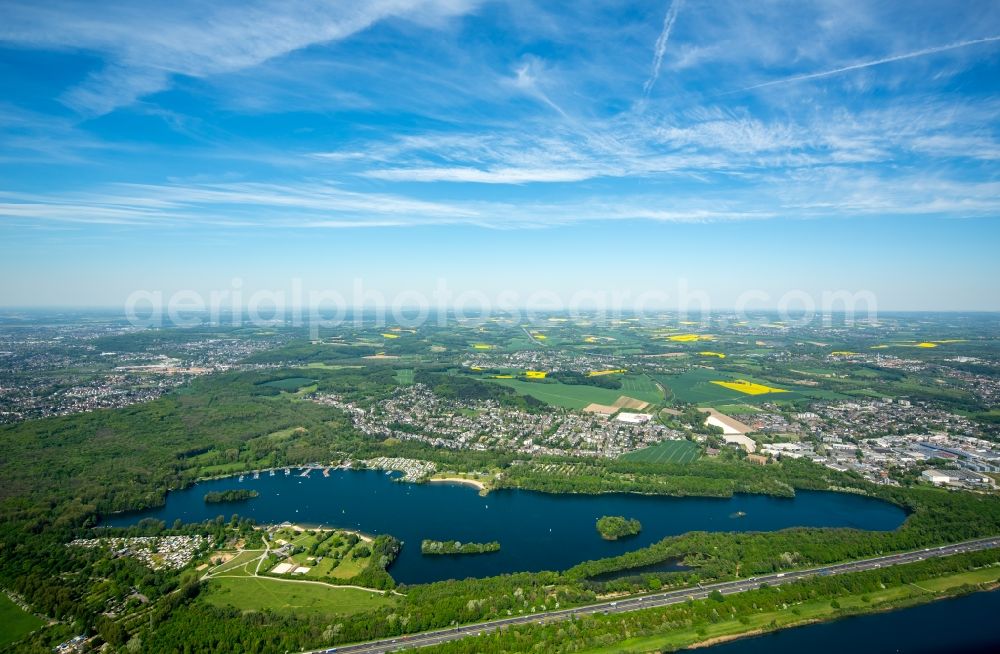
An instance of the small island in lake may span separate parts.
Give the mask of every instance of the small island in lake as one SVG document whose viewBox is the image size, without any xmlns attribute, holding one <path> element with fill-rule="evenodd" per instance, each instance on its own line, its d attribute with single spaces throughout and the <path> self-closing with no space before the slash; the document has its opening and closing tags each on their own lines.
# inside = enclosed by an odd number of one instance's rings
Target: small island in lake
<svg viewBox="0 0 1000 654">
<path fill-rule="evenodd" d="M 204 499 L 204 503 L 221 503 L 240 502 L 249 500 L 259 496 L 259 492 L 254 490 L 238 489 L 240 490 L 212 491 L 205 494 Z"/>
<path fill-rule="evenodd" d="M 627 519 L 621 516 L 603 516 L 597 520 L 596 526 L 598 531 L 605 540 L 616 540 L 619 538 L 637 535 L 642 529 L 641 523 L 636 519 Z"/>
<path fill-rule="evenodd" d="M 496 541 L 485 543 L 462 543 L 458 541 L 439 541 L 424 539 L 421 544 L 421 553 L 426 555 L 431 554 L 480 554 L 500 551 L 500 544 Z"/>
</svg>

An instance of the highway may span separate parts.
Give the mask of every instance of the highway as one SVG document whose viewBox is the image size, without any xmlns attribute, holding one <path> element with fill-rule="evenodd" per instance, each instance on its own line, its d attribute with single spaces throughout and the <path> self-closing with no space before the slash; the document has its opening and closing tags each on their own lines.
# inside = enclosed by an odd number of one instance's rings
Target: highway
<svg viewBox="0 0 1000 654">
<path fill-rule="evenodd" d="M 443 629 L 355 644 L 309 651 L 302 654 L 322 654 L 334 652 L 341 654 L 379 654 L 432 645 L 490 632 L 510 626 L 533 623 L 539 624 L 570 619 L 575 617 L 600 613 L 609 614 L 626 612 L 681 603 L 691 599 L 703 599 L 716 590 L 724 595 L 738 593 L 759 588 L 763 584 L 777 586 L 808 577 L 834 575 L 914 562 L 926 559 L 1000 547 L 1000 536 L 962 542 L 950 545 L 783 573 L 775 573 L 742 579 L 699 586 L 563 609 L 499 619 L 447 629 Z"/>
</svg>

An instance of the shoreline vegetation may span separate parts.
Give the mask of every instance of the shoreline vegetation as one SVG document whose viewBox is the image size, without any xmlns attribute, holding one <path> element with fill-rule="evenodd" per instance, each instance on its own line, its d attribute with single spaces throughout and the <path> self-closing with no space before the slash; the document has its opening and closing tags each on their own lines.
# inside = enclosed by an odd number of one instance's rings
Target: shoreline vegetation
<svg viewBox="0 0 1000 654">
<path fill-rule="evenodd" d="M 244 502 L 259 497 L 260 493 L 256 490 L 242 489 L 235 489 L 223 491 L 210 491 L 204 495 L 204 502 L 211 504 Z"/>
<path fill-rule="evenodd" d="M 421 542 L 421 553 L 425 555 L 449 555 L 480 554 L 491 553 L 500 551 L 500 543 L 496 541 L 484 543 L 463 543 L 455 540 L 447 541 L 439 541 L 426 539 Z"/>
<path fill-rule="evenodd" d="M 596 521 L 596 528 L 603 539 L 612 541 L 636 535 L 641 532 L 642 526 L 639 520 L 635 519 L 630 519 L 620 516 L 603 516 Z"/>
</svg>

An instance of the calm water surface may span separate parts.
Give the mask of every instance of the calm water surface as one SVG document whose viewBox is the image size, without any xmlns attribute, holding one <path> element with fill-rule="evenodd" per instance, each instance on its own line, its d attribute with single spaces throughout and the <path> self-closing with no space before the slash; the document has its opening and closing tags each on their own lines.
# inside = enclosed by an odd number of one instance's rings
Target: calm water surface
<svg viewBox="0 0 1000 654">
<path fill-rule="evenodd" d="M 688 650 L 705 654 L 779 654 L 783 653 L 834 654 L 853 652 L 873 654 L 967 654 L 982 652 L 1000 653 L 1000 591 L 978 593 L 892 612 L 867 615 L 780 631 L 765 635 L 731 642 L 704 649 Z"/>
<path fill-rule="evenodd" d="M 237 513 L 263 523 L 292 522 L 357 529 L 370 534 L 391 534 L 405 542 L 401 554 L 389 570 L 397 582 L 415 584 L 451 578 L 480 577 L 519 571 L 562 570 L 583 561 L 618 555 L 650 544 L 667 536 L 695 530 L 718 531 L 771 531 L 794 526 L 851 527 L 868 530 L 893 530 L 901 524 L 906 514 L 897 507 L 881 501 L 848 494 L 800 491 L 793 500 L 743 494 L 729 499 L 656 497 L 629 494 L 573 495 L 502 489 L 481 498 L 474 487 L 455 483 L 410 484 L 396 482 L 383 472 L 338 470 L 326 478 L 318 471 L 303 479 L 293 470 L 291 476 L 262 474 L 259 479 L 245 478 L 243 482 L 231 478 L 202 482 L 190 488 L 169 493 L 164 508 L 110 517 L 105 524 L 124 527 L 148 516 L 164 520 L 168 525 L 178 518 L 189 523 Z M 421 539 L 501 542 L 500 553 L 459 556 L 424 556 L 419 552 Z M 601 515 L 620 515 L 640 519 L 643 529 L 639 536 L 612 542 L 601 539 L 594 526 Z M 241 488 L 257 490 L 261 496 L 246 503 L 208 505 L 202 500 L 206 492 Z"/>
</svg>

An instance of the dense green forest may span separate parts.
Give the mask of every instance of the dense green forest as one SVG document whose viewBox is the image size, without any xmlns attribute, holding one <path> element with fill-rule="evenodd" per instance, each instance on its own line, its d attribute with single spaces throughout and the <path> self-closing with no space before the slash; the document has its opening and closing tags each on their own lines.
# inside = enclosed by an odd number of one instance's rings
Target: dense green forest
<svg viewBox="0 0 1000 654">
<path fill-rule="evenodd" d="M 484 543 L 449 541 L 439 541 L 424 539 L 421 544 L 421 553 L 427 555 L 479 554 L 495 552 L 500 551 L 500 543 L 496 541 Z"/>
<path fill-rule="evenodd" d="M 205 494 L 204 499 L 205 503 L 224 503 L 243 502 L 258 497 L 259 493 L 255 490 L 241 489 L 236 490 L 216 491 L 211 491 Z"/>
</svg>

